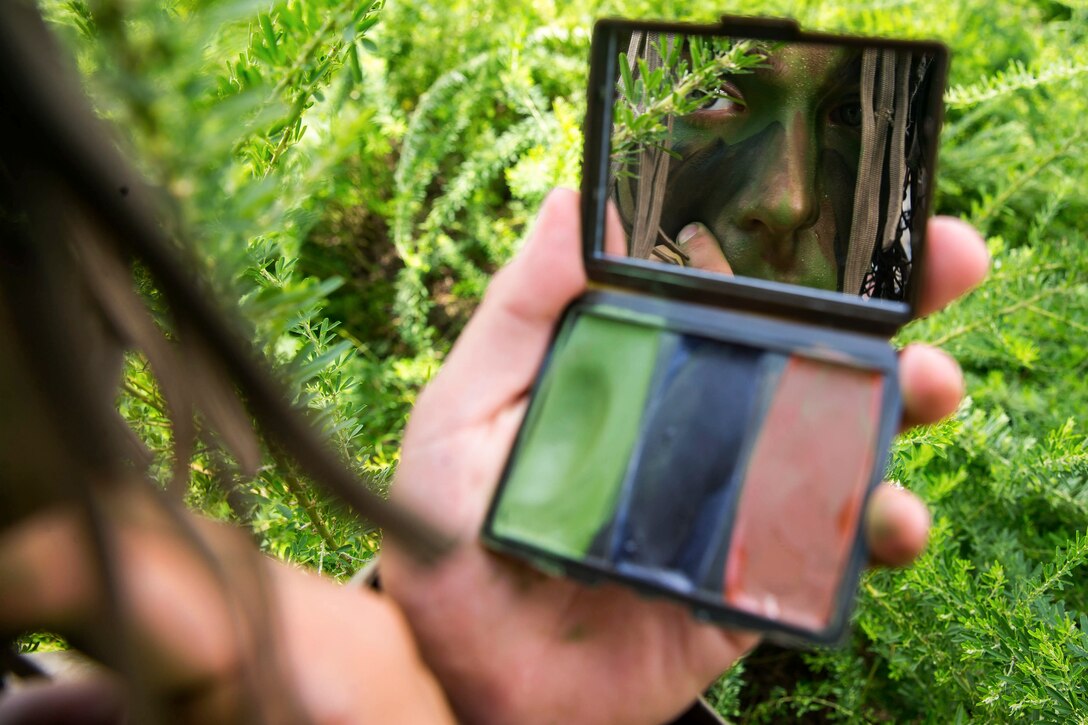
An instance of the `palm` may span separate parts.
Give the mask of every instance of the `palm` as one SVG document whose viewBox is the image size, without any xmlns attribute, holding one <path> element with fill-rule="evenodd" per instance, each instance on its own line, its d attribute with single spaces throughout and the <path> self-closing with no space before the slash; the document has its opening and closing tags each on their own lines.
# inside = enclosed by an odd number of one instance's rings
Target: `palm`
<svg viewBox="0 0 1088 725">
<path fill-rule="evenodd" d="M 468 721 L 532 722 L 529 712 L 555 722 L 661 722 L 684 708 L 707 683 L 754 643 L 756 637 L 696 622 L 684 607 L 660 600 L 648 600 L 614 584 L 591 588 L 534 572 L 518 562 L 494 556 L 476 544 L 468 545 L 449 563 L 429 572 L 412 567 L 390 544 L 384 564 L 384 582 L 405 609 L 421 643 L 425 658 L 445 684 L 457 711 Z M 430 425 L 410 428 L 397 487 L 399 498 L 451 523 L 469 539 L 478 531 L 526 403 L 523 395 L 491 417 L 456 430 Z M 441 502 L 432 495 L 434 481 L 442 481 Z M 414 421 L 432 412 L 423 400 Z"/>
<path fill-rule="evenodd" d="M 755 642 L 755 636 L 698 623 L 683 606 L 659 600 L 648 600 L 616 585 L 589 587 L 537 573 L 521 563 L 484 551 L 477 537 L 527 403 L 527 395 L 563 307 L 586 289 L 579 257 L 578 201 L 572 192 L 551 195 L 525 250 L 499 275 L 438 376 L 419 399 L 407 432 L 394 497 L 453 529 L 465 543 L 447 559 L 430 569 L 417 566 L 390 541 L 386 548 L 382 582 L 404 610 L 424 655 L 462 719 L 473 722 L 661 722 L 683 710 L 704 686 Z M 986 255 L 980 239 L 966 227 L 946 220 L 931 228 L 922 311 L 936 310 L 978 282 L 986 272 Z M 956 408 L 963 383 L 954 362 L 936 351 L 916 345 L 902 352 L 900 370 L 908 422 L 919 423 L 938 419 Z M 909 495 L 884 488 L 873 500 L 882 511 L 881 527 L 893 535 L 870 543 L 876 557 L 885 561 L 909 561 L 924 544 L 927 521 L 924 507 Z M 608 224 L 607 248 L 624 249 L 621 226 L 614 217 Z"/>
</svg>

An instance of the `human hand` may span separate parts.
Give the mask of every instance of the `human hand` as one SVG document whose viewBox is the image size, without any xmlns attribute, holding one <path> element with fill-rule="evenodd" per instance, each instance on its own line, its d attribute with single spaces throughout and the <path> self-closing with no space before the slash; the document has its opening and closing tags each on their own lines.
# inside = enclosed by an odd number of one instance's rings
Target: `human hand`
<svg viewBox="0 0 1088 725">
<path fill-rule="evenodd" d="M 530 390 L 562 310 L 587 287 L 580 259 L 579 207 L 576 193 L 555 191 L 545 203 L 532 236 L 518 257 L 500 272 L 436 378 L 419 397 L 408 428 L 393 497 L 444 524 L 467 542 L 433 569 L 418 566 L 391 541 L 385 545 L 382 583 L 406 613 L 425 660 L 439 679 L 459 716 L 467 722 L 660 723 L 680 713 L 713 679 L 756 643 L 756 635 L 698 622 L 682 604 L 644 598 L 629 589 L 612 584 L 590 587 L 540 574 L 522 563 L 490 553 L 479 545 L 479 531 L 526 407 Z M 963 222 L 936 218 L 929 226 L 929 253 L 920 308 L 922 315 L 940 308 L 978 283 L 987 272 L 987 256 L 980 237 Z M 914 344 L 900 354 L 905 426 L 932 422 L 953 412 L 963 394 L 963 380 L 955 361 L 937 350 Z M 925 506 L 907 491 L 884 485 L 872 496 L 865 521 L 875 562 L 897 565 L 909 563 L 924 547 L 929 521 Z M 607 227 L 606 249 L 625 249 L 621 224 L 613 211 Z"/>
<path fill-rule="evenodd" d="M 85 519 L 73 506 L 51 508 L 0 533 L 0 638 L 24 631 L 45 630 L 58 633 L 107 666 L 84 682 L 44 685 L 0 699 L 0 722 L 67 721 L 72 711 L 91 722 L 90 712 L 113 713 L 101 721 L 142 720 L 155 713 L 172 722 L 227 723 L 251 720 L 264 723 L 453 722 L 438 684 L 421 661 L 404 618 L 388 598 L 374 592 L 341 585 L 261 555 L 241 531 L 180 512 L 168 513 L 143 485 L 118 486 L 117 495 L 101 501 L 99 524 L 109 547 L 106 562 L 96 558 L 96 548 L 83 526 Z M 99 573 L 107 565 L 117 588 L 112 602 Z M 158 713 L 131 708 L 132 704 L 168 708 Z M 126 629 L 111 627 L 112 617 L 119 617 Z"/>
<path fill-rule="evenodd" d="M 687 266 L 706 271 L 732 276 L 733 272 L 731 267 L 725 256 L 721 246 L 708 229 L 700 223 L 693 222 L 683 227 L 677 236 L 676 242 L 678 247 L 688 256 Z"/>
</svg>

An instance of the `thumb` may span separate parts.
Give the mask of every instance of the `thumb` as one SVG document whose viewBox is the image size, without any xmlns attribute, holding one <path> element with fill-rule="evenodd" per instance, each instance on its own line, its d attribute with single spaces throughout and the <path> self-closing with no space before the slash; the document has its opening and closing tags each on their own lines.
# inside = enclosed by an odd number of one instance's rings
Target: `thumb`
<svg viewBox="0 0 1088 725">
<path fill-rule="evenodd" d="M 711 232 L 702 223 L 691 223 L 684 227 L 677 236 L 677 244 L 689 257 L 690 261 L 689 266 L 706 271 L 732 276 L 733 270 L 726 259 L 721 247 Z"/>
<path fill-rule="evenodd" d="M 557 189 L 546 198 L 532 233 L 518 256 L 494 277 L 484 297 L 438 373 L 417 400 L 410 427 L 418 438 L 446 434 L 455 428 L 488 419 L 528 391 L 546 353 L 556 323 L 565 307 L 586 289 L 586 280 L 581 258 L 581 236 L 579 195 L 571 190 Z M 617 214 L 609 214 L 607 236 L 623 235 Z"/>
</svg>

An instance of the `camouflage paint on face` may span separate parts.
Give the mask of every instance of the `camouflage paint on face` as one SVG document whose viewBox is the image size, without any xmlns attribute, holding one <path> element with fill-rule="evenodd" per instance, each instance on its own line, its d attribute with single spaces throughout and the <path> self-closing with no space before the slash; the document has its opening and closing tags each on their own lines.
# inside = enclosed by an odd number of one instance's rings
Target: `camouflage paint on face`
<svg viewBox="0 0 1088 725">
<path fill-rule="evenodd" d="M 714 234 L 735 274 L 833 290 L 839 288 L 849 230 L 860 149 L 860 54 L 841 47 L 794 43 L 783 46 L 768 57 L 766 68 L 731 77 L 721 89 L 740 102 L 711 98 L 702 110 L 674 119 L 673 148 L 680 158 L 671 160 L 661 223 L 663 231 L 674 239 L 685 224 L 700 221 Z"/>
</svg>

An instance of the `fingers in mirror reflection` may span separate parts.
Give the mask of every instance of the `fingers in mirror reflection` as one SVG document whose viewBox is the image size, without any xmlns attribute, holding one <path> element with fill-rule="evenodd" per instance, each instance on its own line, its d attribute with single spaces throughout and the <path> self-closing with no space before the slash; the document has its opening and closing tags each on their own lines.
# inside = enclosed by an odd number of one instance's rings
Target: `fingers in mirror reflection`
<svg viewBox="0 0 1088 725">
<path fill-rule="evenodd" d="M 928 62 L 925 56 L 881 49 L 810 43 L 770 43 L 635 33 L 618 59 L 622 71 L 615 108 L 612 151 L 613 193 L 629 236 L 628 253 L 634 257 L 710 271 L 882 298 L 903 299 L 908 281 L 911 257 L 910 219 L 923 194 L 922 145 L 918 129 Z M 707 255 L 706 240 L 710 238 L 721 253 Z"/>
</svg>

